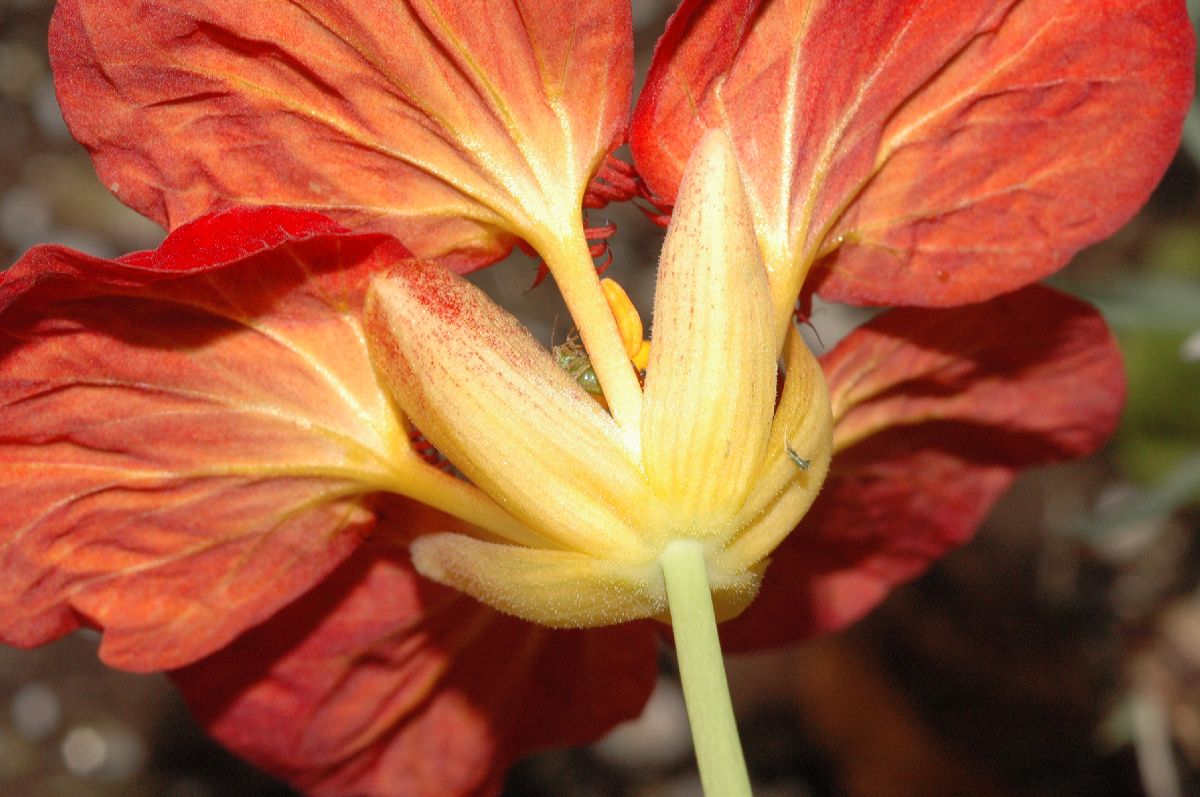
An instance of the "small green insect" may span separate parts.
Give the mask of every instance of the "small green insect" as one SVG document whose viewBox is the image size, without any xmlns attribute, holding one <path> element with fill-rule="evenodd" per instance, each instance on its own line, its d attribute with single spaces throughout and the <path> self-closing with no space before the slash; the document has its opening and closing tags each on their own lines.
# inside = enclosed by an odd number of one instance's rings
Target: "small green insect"
<svg viewBox="0 0 1200 797">
<path fill-rule="evenodd" d="M 788 444 L 785 441 L 785 449 L 789 457 L 798 468 L 802 471 L 808 471 L 811 464 L 810 460 L 800 457 L 798 453 Z"/>
<path fill-rule="evenodd" d="M 558 365 L 564 370 L 588 393 L 594 396 L 602 396 L 603 392 L 588 355 L 577 335 L 573 333 L 561 344 L 552 346 L 552 352 Z"/>
</svg>

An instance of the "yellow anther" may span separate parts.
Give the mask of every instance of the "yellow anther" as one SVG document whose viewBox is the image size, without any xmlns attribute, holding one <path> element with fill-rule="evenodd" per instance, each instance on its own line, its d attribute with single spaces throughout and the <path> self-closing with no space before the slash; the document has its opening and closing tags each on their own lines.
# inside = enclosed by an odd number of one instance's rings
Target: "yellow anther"
<svg viewBox="0 0 1200 797">
<path fill-rule="evenodd" d="M 634 361 L 641 351 L 645 342 L 643 338 L 643 327 L 640 315 L 625 291 L 616 281 L 607 278 L 602 280 L 601 287 L 617 325 L 628 357 Z M 643 364 L 638 369 L 644 369 Z"/>
<path fill-rule="evenodd" d="M 631 358 L 632 363 L 639 372 L 644 372 L 648 365 L 650 353 L 650 341 L 643 340 L 637 352 Z"/>
</svg>

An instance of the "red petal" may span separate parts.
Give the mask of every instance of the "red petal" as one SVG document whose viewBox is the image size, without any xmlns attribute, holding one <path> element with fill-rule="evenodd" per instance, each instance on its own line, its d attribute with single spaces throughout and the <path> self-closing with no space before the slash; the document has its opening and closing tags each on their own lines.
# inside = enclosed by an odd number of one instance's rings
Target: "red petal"
<svg viewBox="0 0 1200 797">
<path fill-rule="evenodd" d="M 835 406 L 835 455 L 829 477 L 810 514 L 775 553 L 759 596 L 743 616 L 724 627 L 727 641 L 738 646 L 775 644 L 842 627 L 865 614 L 895 586 L 920 574 L 937 558 L 966 540 L 1021 468 L 1084 455 L 1096 449 L 1114 429 L 1124 400 L 1125 384 L 1119 353 L 1100 316 L 1090 307 L 1047 288 L 1035 286 L 981 305 L 947 310 L 899 310 L 884 314 L 851 334 L 822 360 Z"/>
<path fill-rule="evenodd" d="M 223 651 L 174 675 L 189 703 L 210 732 L 237 753 L 315 796 L 360 795 L 367 797 L 457 797 L 498 794 L 505 770 L 515 759 L 541 747 L 585 743 L 640 711 L 656 679 L 655 633 L 648 625 L 638 624 L 583 631 L 554 631 L 500 615 L 461 594 L 420 578 L 411 568 L 403 540 L 381 530 L 317 589 Z M 396 516 L 410 536 L 416 527 L 445 528 L 427 509 L 424 517 Z"/>
<path fill-rule="evenodd" d="M 374 522 L 363 496 L 391 479 L 393 446 L 407 446 L 403 430 L 375 380 L 356 318 L 369 273 L 406 255 L 403 249 L 384 236 L 347 236 L 325 218 L 291 211 L 243 210 L 204 219 L 172 233 L 159 250 L 108 262 L 56 247 L 39 247 L 26 255 L 0 280 L 0 506 L 6 508 L 0 540 L 0 639 L 24 646 L 41 644 L 86 623 L 106 630 L 100 655 L 112 665 L 140 671 L 178 666 L 213 651 L 311 586 L 351 551 Z"/>
<path fill-rule="evenodd" d="M 819 259 L 820 292 L 828 299 L 865 304 L 953 305 L 985 299 L 1027 284 L 1059 268 L 1078 249 L 1111 233 L 1143 203 L 1175 152 L 1192 91 L 1194 39 L 1183 1 L 1175 0 L 896 0 L 869 3 L 809 2 L 711 3 L 685 0 L 660 43 L 630 134 L 639 171 L 657 194 L 673 198 L 689 151 L 707 127 L 725 127 L 736 142 L 770 268 L 802 272 Z"/>
<path fill-rule="evenodd" d="M 437 258 L 463 271 L 498 260 L 552 212 L 576 220 L 589 178 L 624 134 L 632 76 L 630 7 L 615 0 L 489 2 L 359 3 L 320 0 L 145 3 L 132 0 L 64 0 L 57 4 L 49 41 L 60 102 L 74 135 L 93 152 L 98 172 L 111 190 L 136 209 L 170 228 L 230 204 L 280 205 L 324 211 L 347 225 L 394 234 L 419 255 Z"/>
</svg>

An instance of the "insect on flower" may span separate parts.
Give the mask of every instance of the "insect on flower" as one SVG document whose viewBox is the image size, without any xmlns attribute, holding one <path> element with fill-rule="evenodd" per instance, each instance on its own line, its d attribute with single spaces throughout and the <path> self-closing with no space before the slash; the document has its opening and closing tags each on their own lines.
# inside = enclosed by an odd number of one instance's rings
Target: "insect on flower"
<svg viewBox="0 0 1200 797">
<path fill-rule="evenodd" d="M 579 339 L 577 332 L 572 331 L 563 343 L 554 345 L 552 351 L 557 363 L 577 383 L 592 396 L 603 397 L 603 392 L 589 358 Z"/>
<path fill-rule="evenodd" d="M 643 325 L 638 311 L 620 284 L 609 277 L 601 281 L 601 287 L 620 334 L 625 351 L 638 375 L 639 384 L 643 383 L 650 354 L 650 342 L 643 338 Z M 563 343 L 551 346 L 551 351 L 558 365 L 592 396 L 603 399 L 603 391 L 590 358 L 579 337 L 577 330 L 572 330 Z"/>
<path fill-rule="evenodd" d="M 792 462 L 802 471 L 807 471 L 811 465 L 811 461 L 800 456 L 790 445 L 785 443 L 785 448 L 788 455 Z"/>
</svg>

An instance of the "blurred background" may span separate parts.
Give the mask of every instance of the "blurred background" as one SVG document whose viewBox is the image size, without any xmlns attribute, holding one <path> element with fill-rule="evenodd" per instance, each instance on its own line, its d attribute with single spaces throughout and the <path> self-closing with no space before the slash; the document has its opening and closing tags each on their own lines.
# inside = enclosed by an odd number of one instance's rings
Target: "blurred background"
<svg viewBox="0 0 1200 797">
<path fill-rule="evenodd" d="M 1090 460 L 1028 473 L 994 511 L 974 542 L 947 558 L 852 629 L 787 651 L 729 659 L 730 678 L 757 797 L 897 797 L 977 795 L 984 797 L 1186 797 L 1200 794 L 1200 110 L 1194 107 L 1179 155 L 1146 209 L 1115 237 L 1081 254 L 1054 283 L 1099 305 L 1120 339 L 1130 378 L 1130 399 L 1120 431 L 1106 450 Z M 33 652 L 0 648 L 0 797 L 269 797 L 294 793 L 223 753 L 196 728 L 165 678 L 117 673 L 96 663 L 94 634 L 80 634 Z M 55 103 L 45 45 L 52 0 L 0 0 L 0 268 L 9 265 L 30 245 L 52 241 L 106 256 L 156 246 L 162 231 L 121 205 L 97 182 L 85 153 L 68 135 Z M 685 797 L 699 795 L 683 705 L 670 658 L 664 654 L 661 683 L 644 716 L 591 748 L 549 753 L 523 762 L 511 774 L 506 795 Z M 537 265 L 519 259 L 477 277 L 502 303 L 522 313 L 542 340 L 562 339 L 570 326 L 550 283 L 529 291 Z M 619 224 L 612 271 L 647 309 L 661 233 L 632 209 L 592 218 Z M 642 71 L 671 4 L 635 2 Z M 818 307 L 813 319 L 827 345 L 851 321 L 836 308 Z M 1200 17 L 1200 2 L 1189 0 L 1193 21 Z"/>
</svg>

